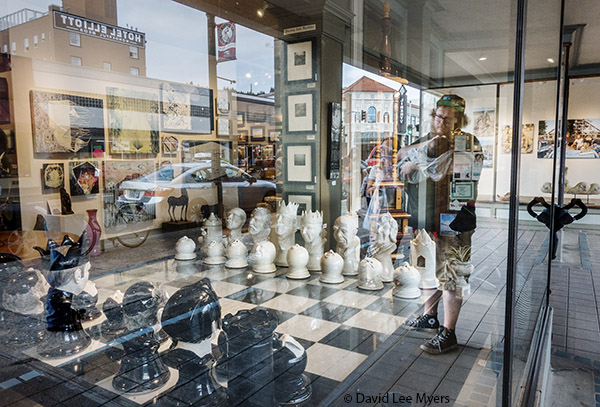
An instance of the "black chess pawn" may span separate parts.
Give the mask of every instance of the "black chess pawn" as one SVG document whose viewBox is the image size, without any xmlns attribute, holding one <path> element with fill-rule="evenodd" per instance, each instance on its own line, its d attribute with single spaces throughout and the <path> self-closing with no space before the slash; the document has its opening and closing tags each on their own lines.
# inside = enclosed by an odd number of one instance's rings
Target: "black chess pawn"
<svg viewBox="0 0 600 407">
<path fill-rule="evenodd" d="M 101 329 L 100 327 L 101 336 L 106 340 L 110 341 L 125 335 L 127 330 L 126 329 L 124 321 L 123 306 L 121 302 L 117 302 L 114 298 L 108 297 L 102 305 L 102 310 L 106 317 L 106 320 L 101 323 Z"/>
<path fill-rule="evenodd" d="M 112 381 L 112 386 L 117 390 L 128 393 L 139 393 L 154 390 L 166 384 L 170 377 L 170 373 L 167 367 L 160 358 L 158 351 L 160 344 L 158 337 L 153 328 L 158 322 L 157 314 L 160 307 L 164 306 L 164 292 L 148 282 L 138 282 L 129 287 L 124 294 L 123 307 L 124 322 L 127 329 L 127 334 L 123 346 L 125 353 L 121 361 L 119 371 Z"/>
<path fill-rule="evenodd" d="M 305 350 L 302 345 L 291 336 L 277 333 L 273 336 L 274 362 L 275 395 L 278 402 L 282 404 L 296 405 L 309 399 L 312 394 L 312 389 L 309 381 L 304 373 L 307 363 L 307 355 Z"/>
</svg>

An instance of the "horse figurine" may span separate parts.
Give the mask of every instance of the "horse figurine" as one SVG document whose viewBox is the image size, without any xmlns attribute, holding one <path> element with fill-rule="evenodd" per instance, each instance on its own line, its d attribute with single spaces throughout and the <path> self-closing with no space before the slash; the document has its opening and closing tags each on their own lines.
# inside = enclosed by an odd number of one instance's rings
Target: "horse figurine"
<svg viewBox="0 0 600 407">
<path fill-rule="evenodd" d="M 176 216 L 175 211 L 176 207 L 181 206 L 181 212 L 180 221 L 187 221 L 187 213 L 189 197 L 186 188 L 181 188 L 181 197 L 169 196 L 167 200 L 168 204 L 168 211 L 171 221 L 175 221 Z M 184 217 L 184 212 L 185 214 L 185 220 Z"/>
</svg>

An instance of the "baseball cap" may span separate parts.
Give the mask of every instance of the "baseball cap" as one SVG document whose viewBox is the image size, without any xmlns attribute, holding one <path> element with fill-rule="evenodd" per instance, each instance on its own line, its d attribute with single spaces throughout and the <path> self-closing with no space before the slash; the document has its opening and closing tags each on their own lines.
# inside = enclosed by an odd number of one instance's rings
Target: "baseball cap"
<svg viewBox="0 0 600 407">
<path fill-rule="evenodd" d="M 461 97 L 457 95 L 453 94 L 448 94 L 442 96 L 438 101 L 436 105 L 439 106 L 448 106 L 456 109 L 461 112 L 464 112 L 465 108 L 465 100 Z"/>
</svg>

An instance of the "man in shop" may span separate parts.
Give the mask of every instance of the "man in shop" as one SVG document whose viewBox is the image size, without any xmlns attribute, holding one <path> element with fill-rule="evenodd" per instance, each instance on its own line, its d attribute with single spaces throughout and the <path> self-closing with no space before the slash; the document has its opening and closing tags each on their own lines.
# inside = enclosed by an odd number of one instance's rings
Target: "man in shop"
<svg viewBox="0 0 600 407">
<path fill-rule="evenodd" d="M 405 322 L 405 326 L 417 330 L 437 331 L 437 335 L 425 342 L 420 348 L 431 354 L 442 354 L 458 347 L 455 330 L 462 303 L 462 294 L 469 287 L 458 287 L 455 265 L 457 261 L 470 262 L 471 237 L 475 230 L 475 203 L 479 173 L 473 171 L 474 155 L 482 151 L 479 141 L 472 135 L 460 130 L 469 123 L 465 113 L 465 100 L 457 95 L 444 95 L 437 102 L 432 115 L 431 132 L 411 145 L 400 149 L 398 153 L 398 170 L 400 179 L 405 180 L 408 210 L 413 215 L 418 213 L 419 206 L 425 206 L 426 212 L 425 229 L 436 238 L 436 273 L 440 282 L 439 286 L 426 302 L 423 314 Z M 438 306 L 442 299 L 444 310 L 444 320 L 442 325 L 438 319 Z M 419 188 L 427 187 L 419 201 Z M 457 258 L 459 253 L 464 255 L 461 259 Z"/>
</svg>

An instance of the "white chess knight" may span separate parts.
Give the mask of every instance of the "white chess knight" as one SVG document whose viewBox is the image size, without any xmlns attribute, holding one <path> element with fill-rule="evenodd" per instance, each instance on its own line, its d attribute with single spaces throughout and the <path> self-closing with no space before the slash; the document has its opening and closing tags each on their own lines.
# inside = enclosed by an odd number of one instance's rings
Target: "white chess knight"
<svg viewBox="0 0 600 407">
<path fill-rule="evenodd" d="M 275 262 L 277 266 L 287 267 L 287 252 L 295 244 L 295 234 L 298 228 L 297 210 L 299 205 L 296 203 L 291 202 L 286 205 L 284 201 L 280 201 L 277 209 L 276 222 L 274 226 L 274 230 L 276 238 L 277 254 Z"/>
<path fill-rule="evenodd" d="M 201 229 L 201 236 L 197 239 L 201 245 L 201 251 L 203 255 L 208 255 L 207 251 L 209 244 L 213 241 L 222 242 L 223 236 L 222 225 L 222 221 L 212 212 L 208 219 L 204 220 L 203 226 Z"/>
<path fill-rule="evenodd" d="M 344 265 L 344 260 L 339 254 L 334 252 L 333 250 L 330 250 L 322 256 L 321 260 L 321 264 L 322 274 L 320 278 L 320 282 L 331 284 L 339 284 L 344 281 L 344 277 L 342 273 Z"/>
<path fill-rule="evenodd" d="M 383 271 L 383 267 L 379 261 L 375 258 L 367 257 L 360 262 L 358 274 L 358 288 L 360 289 L 373 291 L 374 290 L 381 290 L 384 286 L 381 278 Z"/>
<path fill-rule="evenodd" d="M 337 251 L 342 257 L 344 261 L 343 276 L 356 276 L 358 273 L 358 266 L 360 259 L 360 239 L 357 235 L 358 229 L 358 217 L 354 214 L 347 214 L 339 217 L 336 220 L 333 227 L 334 237 L 337 242 Z"/>
<path fill-rule="evenodd" d="M 271 213 L 269 209 L 264 207 L 256 207 L 252 212 L 249 223 L 249 233 L 255 245 L 256 244 L 263 241 L 267 241 L 271 232 Z"/>
<path fill-rule="evenodd" d="M 309 254 L 307 250 L 303 247 L 297 244 L 296 244 L 290 248 L 287 253 L 287 260 L 289 267 L 286 277 L 292 279 L 305 279 L 310 277 L 310 274 L 307 268 L 307 266 L 309 259 Z"/>
<path fill-rule="evenodd" d="M 208 244 L 206 252 L 207 256 L 204 260 L 205 264 L 213 265 L 225 263 L 226 261 L 224 254 L 225 249 L 221 239 L 220 241 L 213 240 Z"/>
<path fill-rule="evenodd" d="M 242 241 L 242 228 L 245 223 L 247 218 L 246 214 L 244 210 L 240 208 L 233 208 L 227 213 L 226 218 L 226 226 L 229 231 L 228 240 L 228 244 L 236 240 Z"/>
<path fill-rule="evenodd" d="M 247 256 L 248 250 L 244 244 L 239 240 L 234 240 L 227 245 L 226 252 L 227 262 L 225 263 L 225 267 L 230 268 L 243 268 L 248 266 Z"/>
<path fill-rule="evenodd" d="M 327 239 L 324 237 L 326 224 L 323 224 L 323 213 L 320 211 L 311 212 L 313 211 L 303 211 L 300 222 L 300 231 L 305 243 L 305 247 L 309 252 L 308 270 L 313 271 L 321 271 L 321 266 L 320 262 L 324 251 L 324 245 Z"/>
<path fill-rule="evenodd" d="M 421 291 L 418 286 L 421 280 L 421 276 L 418 270 L 407 262 L 404 262 L 401 267 L 397 268 L 394 274 L 394 284 L 395 286 L 392 292 L 393 296 L 404 299 L 416 299 L 421 297 Z"/>
<path fill-rule="evenodd" d="M 371 246 L 371 255 L 381 262 L 383 268 L 382 281 L 386 283 L 393 281 L 393 274 L 394 272 L 392 260 L 392 255 L 397 249 L 398 222 L 388 213 L 384 213 L 379 219 L 375 226 L 373 243 Z"/>
<path fill-rule="evenodd" d="M 184 236 L 177 241 L 176 248 L 175 260 L 194 260 L 196 257 L 196 245 L 194 241 L 186 236 Z"/>
<path fill-rule="evenodd" d="M 268 273 L 272 273 L 276 271 L 276 265 L 275 267 L 274 262 L 276 255 L 276 249 L 274 244 L 266 240 L 257 243 L 254 247 L 250 255 L 250 259 L 252 263 L 254 272 L 262 274 Z"/>
<path fill-rule="evenodd" d="M 416 268 L 420 274 L 421 278 L 419 288 L 424 289 L 434 289 L 439 286 L 439 282 L 436 276 L 436 245 L 427 232 L 422 228 L 410 243 L 410 265 Z"/>
</svg>

